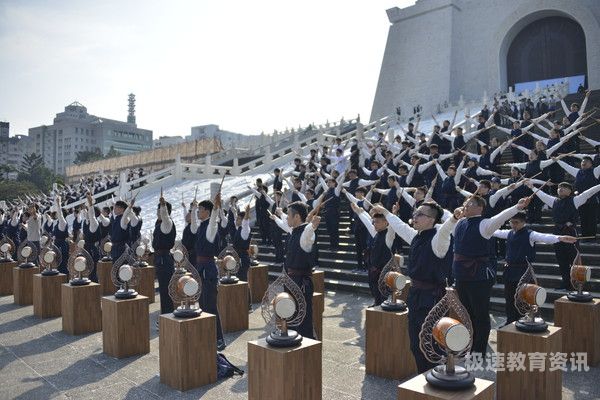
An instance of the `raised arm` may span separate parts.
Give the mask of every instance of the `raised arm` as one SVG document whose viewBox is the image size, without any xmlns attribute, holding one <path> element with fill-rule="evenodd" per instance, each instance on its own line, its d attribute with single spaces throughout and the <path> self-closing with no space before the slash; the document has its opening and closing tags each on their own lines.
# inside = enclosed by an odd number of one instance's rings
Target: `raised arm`
<svg viewBox="0 0 600 400">
<path fill-rule="evenodd" d="M 578 208 L 582 205 L 586 203 L 589 199 L 590 198 L 600 191 L 600 184 L 598 184 L 586 190 L 582 193 L 574 197 L 573 201 L 576 208 Z"/>
<path fill-rule="evenodd" d="M 576 176 L 579 171 L 579 169 L 572 166 L 561 160 L 556 160 L 559 165 L 568 173 L 574 177 L 576 177 Z"/>
</svg>

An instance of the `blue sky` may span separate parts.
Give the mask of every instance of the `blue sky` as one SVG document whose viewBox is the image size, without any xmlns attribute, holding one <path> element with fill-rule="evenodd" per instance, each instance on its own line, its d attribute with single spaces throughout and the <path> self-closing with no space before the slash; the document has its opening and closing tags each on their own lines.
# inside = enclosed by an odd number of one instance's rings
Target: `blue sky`
<svg viewBox="0 0 600 400">
<path fill-rule="evenodd" d="M 331 121 L 341 117 L 354 118 L 359 112 L 365 120 L 370 113 L 389 26 L 385 10 L 394 6 L 403 7 L 415 3 L 411 0 L 383 0 L 369 1 L 349 0 L 288 2 L 276 1 L 213 1 L 195 0 L 151 1 L 147 0 L 57 1 L 0 0 L 0 120 L 11 122 L 11 135 L 26 133 L 28 128 L 51 123 L 54 115 L 75 100 L 84 104 L 91 114 L 125 121 L 127 110 L 127 96 L 131 91 L 137 95 L 137 120 L 140 127 L 154 130 L 154 136 L 188 135 L 192 126 L 211 123 L 219 124 L 222 129 L 251 134 Z"/>
</svg>

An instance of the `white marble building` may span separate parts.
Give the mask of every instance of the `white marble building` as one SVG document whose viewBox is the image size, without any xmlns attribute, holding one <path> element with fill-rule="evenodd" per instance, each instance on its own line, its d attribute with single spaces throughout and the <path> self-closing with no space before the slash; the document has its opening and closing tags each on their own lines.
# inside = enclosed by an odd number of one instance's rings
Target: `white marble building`
<svg viewBox="0 0 600 400">
<path fill-rule="evenodd" d="M 390 26 L 370 120 L 394 113 L 399 106 L 404 116 L 412 115 L 414 105 L 421 105 L 426 115 L 436 110 L 439 104 L 457 103 L 462 94 L 467 101 L 481 98 L 484 91 L 490 94 L 507 91 L 508 87 L 520 82 L 528 82 L 583 74 L 590 89 L 600 89 L 600 0 L 418 0 L 415 5 L 401 9 L 397 7 L 387 10 Z"/>
</svg>

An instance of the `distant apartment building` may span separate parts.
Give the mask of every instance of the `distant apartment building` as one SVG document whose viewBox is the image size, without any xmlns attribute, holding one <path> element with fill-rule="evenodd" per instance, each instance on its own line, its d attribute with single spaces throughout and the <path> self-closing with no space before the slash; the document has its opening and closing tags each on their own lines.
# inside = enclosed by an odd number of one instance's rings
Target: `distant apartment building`
<svg viewBox="0 0 600 400">
<path fill-rule="evenodd" d="M 57 114 L 52 125 L 44 125 L 29 129 L 29 135 L 31 142 L 31 151 L 41 155 L 47 167 L 59 174 L 64 174 L 67 166 L 72 165 L 78 152 L 99 149 L 104 155 L 112 148 L 124 155 L 152 149 L 152 131 L 138 128 L 135 119 L 135 96 L 129 95 L 129 114 L 126 122 L 114 120 L 89 114 L 86 107 L 79 103 L 75 102 L 65 107 L 65 111 Z"/>
<path fill-rule="evenodd" d="M 181 143 L 185 142 L 186 138 L 185 140 L 182 136 L 160 136 L 159 138 L 154 140 L 153 143 L 153 147 L 156 148 L 162 148 L 167 147 Z"/>
<path fill-rule="evenodd" d="M 12 137 L 9 136 L 10 126 L 9 122 L 0 122 L 0 165 L 8 165 L 14 167 L 15 169 L 21 166 L 24 155 L 29 152 L 30 144 L 28 136 L 24 135 L 16 135 Z M 16 171 L 2 177 L 5 178 L 16 179 L 17 173 Z"/>
</svg>

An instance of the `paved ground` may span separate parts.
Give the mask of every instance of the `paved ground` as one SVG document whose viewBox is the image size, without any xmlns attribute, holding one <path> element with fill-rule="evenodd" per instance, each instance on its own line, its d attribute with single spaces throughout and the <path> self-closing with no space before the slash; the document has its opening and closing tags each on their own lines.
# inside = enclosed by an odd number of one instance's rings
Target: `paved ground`
<svg viewBox="0 0 600 400">
<path fill-rule="evenodd" d="M 157 399 L 161 398 L 206 399 L 247 399 L 247 378 L 234 377 L 203 388 L 181 393 L 161 384 L 159 379 L 158 338 L 154 325 L 158 314 L 158 303 L 150 305 L 151 351 L 148 355 L 120 360 L 102 354 L 102 333 L 73 337 L 61 332 L 61 319 L 40 320 L 32 316 L 32 307 L 18 307 L 14 305 L 12 296 L 0 297 L 0 399 L 102 399 Z M 323 371 L 323 399 L 353 399 L 396 399 L 398 382 L 364 375 L 364 308 L 370 304 L 370 298 L 346 293 L 328 292 L 324 320 Z M 568 372 L 563 375 L 563 399 L 600 399 L 600 368 L 593 368 L 588 372 Z M 235 364 L 246 370 L 247 342 L 264 335 L 263 321 L 256 309 L 250 317 L 250 331 L 227 335 L 228 347 L 224 353 Z M 489 379 L 494 379 L 493 371 L 477 375 Z M 495 348 L 495 333 L 490 342 Z M 494 319 L 494 327 L 503 321 Z"/>
</svg>

